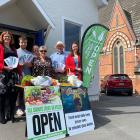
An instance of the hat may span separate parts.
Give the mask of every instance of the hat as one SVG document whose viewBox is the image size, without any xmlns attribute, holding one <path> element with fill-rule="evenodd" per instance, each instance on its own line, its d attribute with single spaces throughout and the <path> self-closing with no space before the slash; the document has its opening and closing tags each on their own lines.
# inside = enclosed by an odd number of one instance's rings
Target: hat
<svg viewBox="0 0 140 140">
<path fill-rule="evenodd" d="M 61 46 L 65 47 L 62 41 L 58 41 L 55 46 L 56 49 L 58 45 L 63 45 Z"/>
</svg>

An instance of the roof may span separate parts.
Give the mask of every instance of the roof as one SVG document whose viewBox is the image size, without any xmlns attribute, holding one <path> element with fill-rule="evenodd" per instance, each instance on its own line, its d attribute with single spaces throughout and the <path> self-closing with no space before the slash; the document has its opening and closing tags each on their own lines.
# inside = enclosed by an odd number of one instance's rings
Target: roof
<svg viewBox="0 0 140 140">
<path fill-rule="evenodd" d="M 134 31 L 135 34 L 138 40 L 138 37 L 140 40 L 140 16 L 139 12 L 140 6 L 140 0 L 118 0 L 120 4 L 123 9 L 126 16 L 130 24 L 130 25 Z M 109 0 L 108 4 L 107 6 L 100 9 L 99 8 L 99 13 L 100 23 L 108 27 L 113 9 L 114 5 L 116 0 Z"/>
<path fill-rule="evenodd" d="M 23 0 L 25 1 L 21 0 L 0 0 L 0 16 L 4 13 L 8 11 L 9 12 L 8 17 L 8 18 L 13 14 L 15 18 L 17 15 L 18 19 L 20 16 L 21 18 L 28 17 L 28 22 L 29 22 L 36 28 L 33 30 L 39 30 L 44 28 L 45 29 L 49 26 L 53 28 L 54 30 L 55 26 L 54 24 L 46 12 L 42 7 L 38 1 L 39 0 Z M 18 13 L 16 15 L 15 12 L 14 14 L 15 10 L 11 10 L 14 6 L 16 10 L 17 9 L 20 11 L 15 11 Z M 8 23 L 4 23 L 5 19 L 4 20 L 0 19 L 2 20 L 2 24 L 6 24 Z M 22 15 L 19 14 L 22 13 Z M 30 7 L 28 8 L 25 7 Z M 20 20 L 19 18 L 18 20 Z"/>
</svg>

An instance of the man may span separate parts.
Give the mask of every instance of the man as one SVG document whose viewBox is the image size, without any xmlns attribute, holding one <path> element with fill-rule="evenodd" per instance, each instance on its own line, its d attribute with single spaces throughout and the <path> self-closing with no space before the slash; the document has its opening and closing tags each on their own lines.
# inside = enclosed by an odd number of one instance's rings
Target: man
<svg viewBox="0 0 140 140">
<path fill-rule="evenodd" d="M 22 67 L 22 73 L 23 77 L 25 75 L 31 75 L 31 62 L 33 58 L 33 57 L 32 53 L 27 50 L 26 51 L 27 43 L 27 38 L 25 36 L 21 36 L 19 39 L 19 44 L 20 48 L 18 50 L 17 48 L 18 59 L 19 57 L 19 62 Z"/>
<path fill-rule="evenodd" d="M 56 52 L 51 55 L 50 57 L 52 61 L 52 65 L 55 70 L 56 73 L 58 77 L 58 80 L 61 76 L 65 75 L 66 71 L 65 73 L 65 65 L 66 53 L 64 51 L 64 46 L 63 42 L 59 41 L 58 41 L 55 46 Z"/>
<path fill-rule="evenodd" d="M 21 67 L 22 75 L 23 76 L 27 75 L 31 75 L 31 62 L 33 58 L 33 54 L 27 50 L 26 51 L 27 43 L 27 38 L 25 36 L 21 36 L 20 38 L 19 36 L 19 44 L 20 48 L 18 49 L 17 50 L 17 54 L 19 59 L 19 63 Z M 17 101 L 18 107 L 18 109 L 16 113 L 18 116 L 22 116 L 24 113 L 25 108 L 24 103 L 24 99 L 23 94 L 19 93 Z"/>
</svg>

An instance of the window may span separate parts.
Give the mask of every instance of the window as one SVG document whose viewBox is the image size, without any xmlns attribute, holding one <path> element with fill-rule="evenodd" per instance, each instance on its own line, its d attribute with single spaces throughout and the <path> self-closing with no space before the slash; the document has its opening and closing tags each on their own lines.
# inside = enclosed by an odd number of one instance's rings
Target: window
<svg viewBox="0 0 140 140">
<path fill-rule="evenodd" d="M 118 13 L 116 16 L 116 27 L 117 29 L 119 25 L 118 18 Z"/>
<path fill-rule="evenodd" d="M 121 40 L 117 40 L 113 48 L 113 73 L 116 74 L 121 73 L 121 74 L 125 73 L 125 71 L 124 66 L 125 68 L 125 64 L 124 57 L 125 59 L 124 54 L 125 56 L 124 52 L 124 48 L 122 43 Z"/>
<path fill-rule="evenodd" d="M 71 45 L 73 41 L 77 41 L 75 42 L 80 43 L 81 39 L 80 41 L 81 37 L 81 25 L 79 24 L 77 24 L 73 22 L 67 21 L 69 20 L 64 20 L 64 35 L 65 49 L 66 51 L 70 51 Z"/>
<path fill-rule="evenodd" d="M 120 73 L 124 73 L 124 53 L 123 46 L 120 46 L 119 50 L 120 56 Z"/>
<path fill-rule="evenodd" d="M 115 74 L 118 73 L 118 48 L 116 47 L 114 47 L 114 72 Z"/>
</svg>

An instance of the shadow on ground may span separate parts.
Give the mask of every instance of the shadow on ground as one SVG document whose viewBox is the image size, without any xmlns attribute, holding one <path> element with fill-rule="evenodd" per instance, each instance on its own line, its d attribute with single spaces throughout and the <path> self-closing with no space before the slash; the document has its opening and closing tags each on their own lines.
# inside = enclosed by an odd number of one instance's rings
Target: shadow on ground
<svg viewBox="0 0 140 140">
<path fill-rule="evenodd" d="M 107 96 L 103 94 L 101 94 L 100 99 L 100 100 L 95 102 L 91 102 L 91 106 L 93 113 L 94 118 L 95 126 L 96 129 L 105 125 L 111 122 L 111 120 L 109 118 L 110 115 L 114 115 L 129 114 L 140 114 L 140 111 L 138 109 L 129 111 L 129 106 L 130 107 L 138 108 L 140 105 L 140 96 L 133 95 L 133 96 L 116 95 L 114 96 Z M 126 108 L 128 108 L 127 110 L 123 109 L 124 108 L 128 107 Z"/>
<path fill-rule="evenodd" d="M 111 119 L 106 118 L 108 117 L 96 115 L 93 111 L 93 116 L 95 125 L 95 129 L 99 129 L 98 128 L 103 126 L 112 121 L 109 120 Z"/>
</svg>

